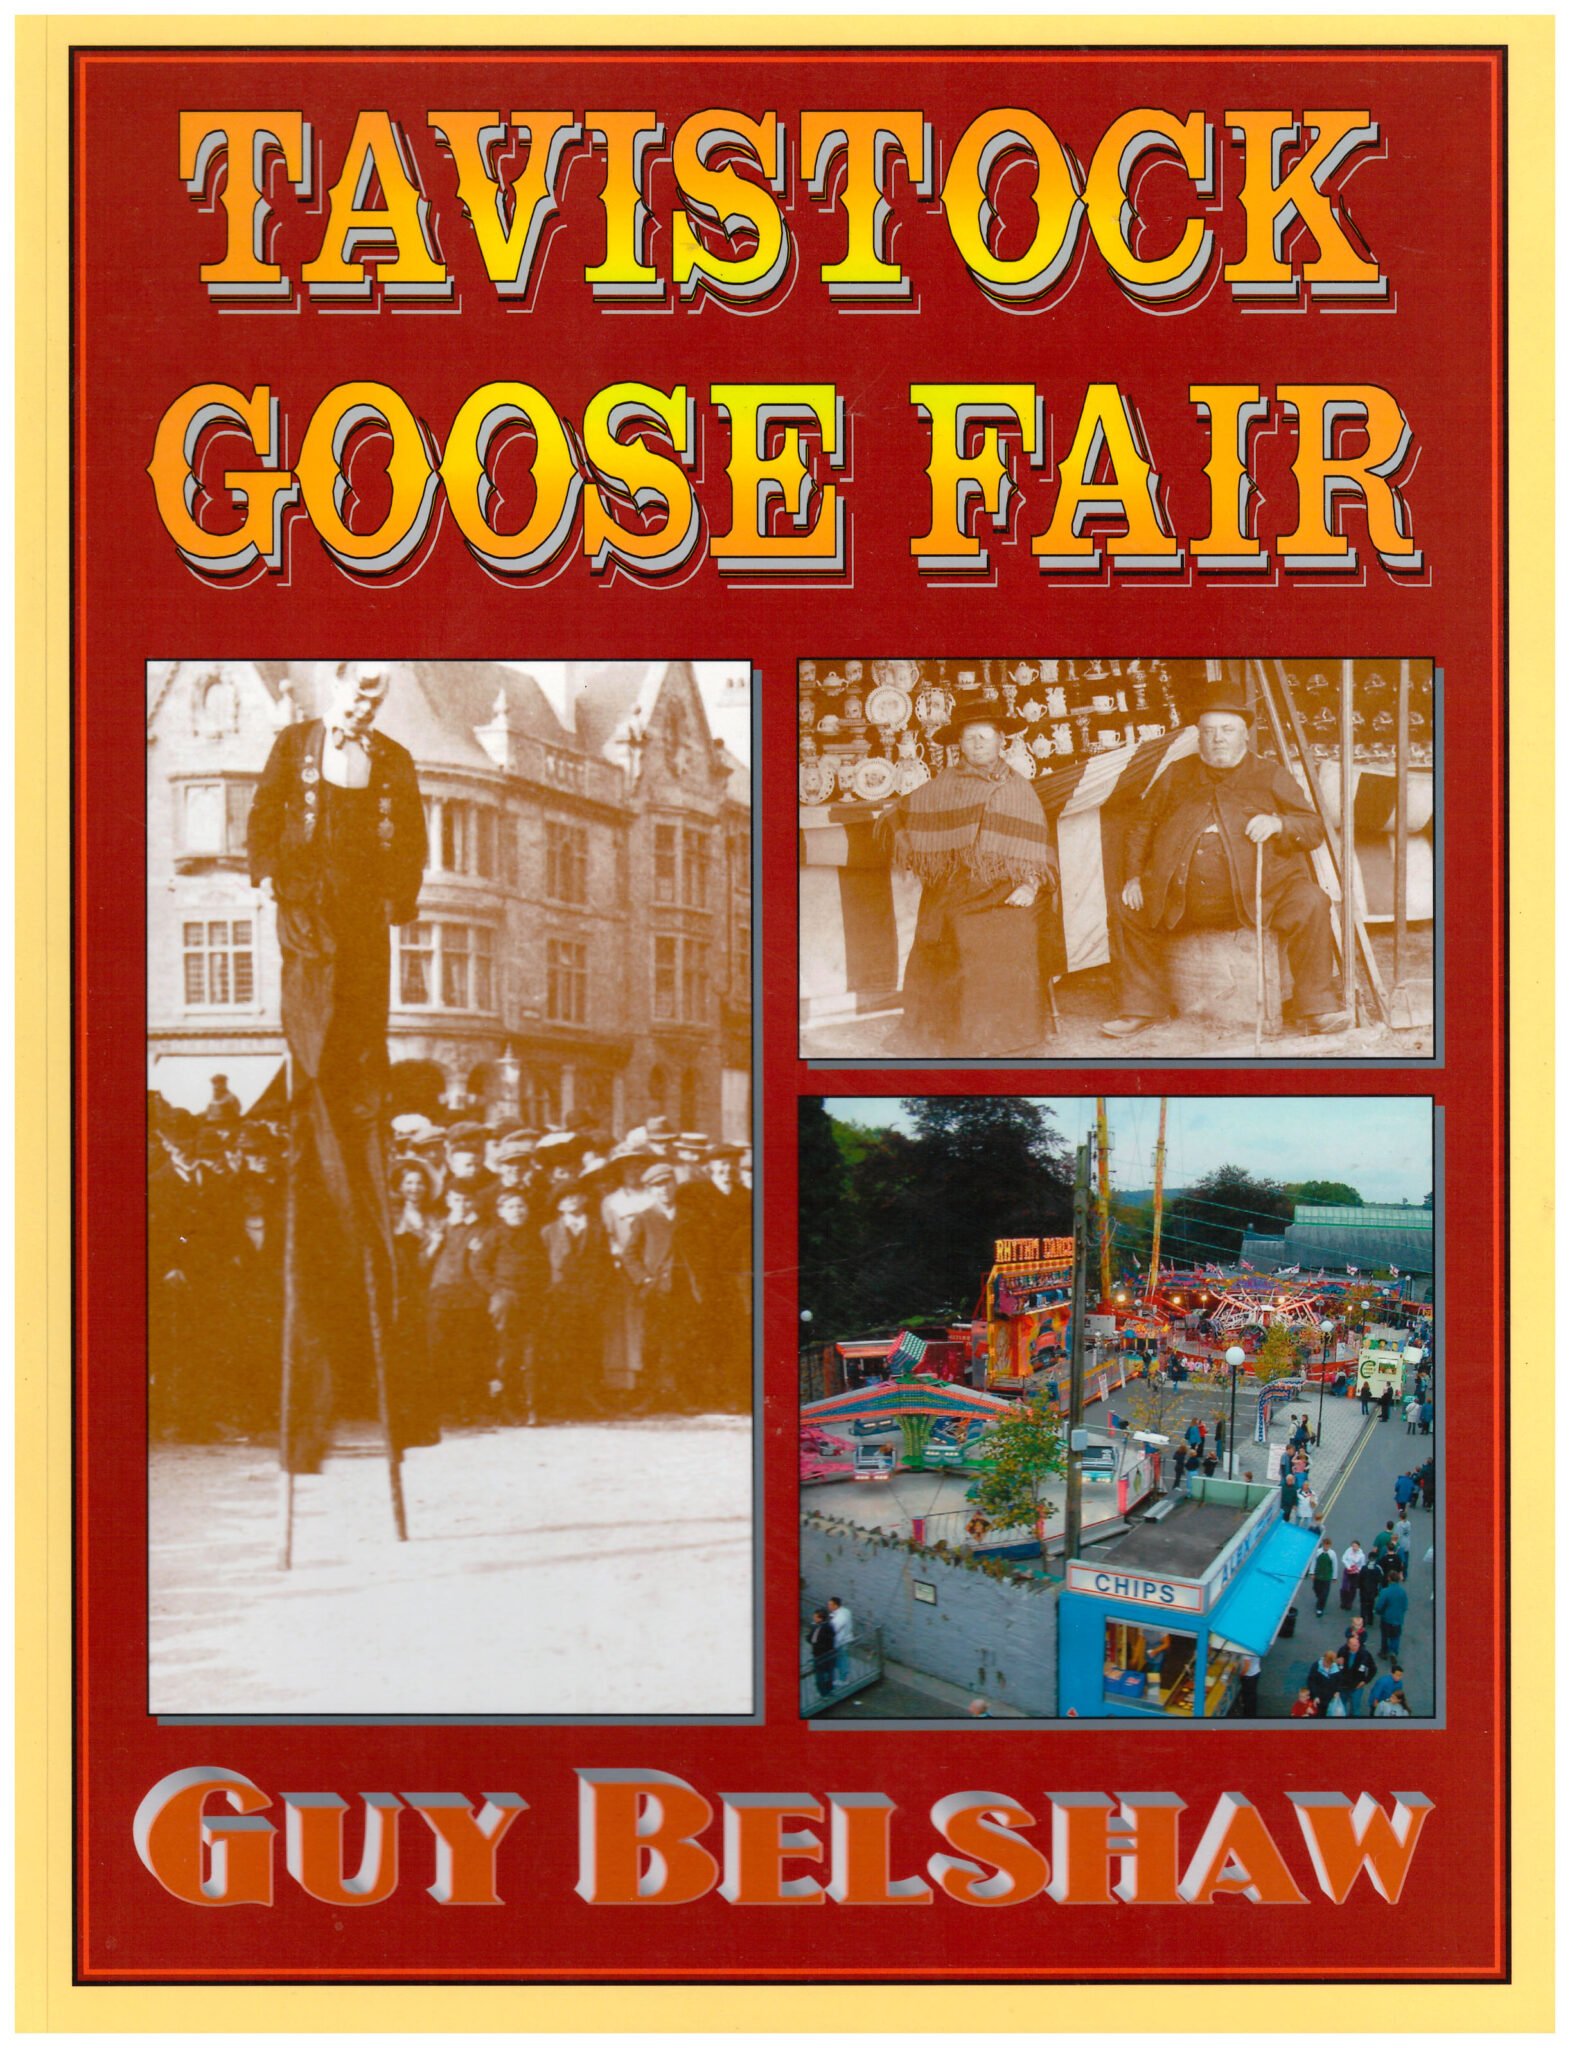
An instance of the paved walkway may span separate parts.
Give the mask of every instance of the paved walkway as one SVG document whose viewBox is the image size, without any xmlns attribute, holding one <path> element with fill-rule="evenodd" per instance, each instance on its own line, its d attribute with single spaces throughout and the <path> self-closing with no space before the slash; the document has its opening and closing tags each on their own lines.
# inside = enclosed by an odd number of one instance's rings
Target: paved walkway
<svg viewBox="0 0 1570 2048">
<path fill-rule="evenodd" d="M 1330 1495 L 1325 1525 L 1338 1555 L 1355 1536 L 1367 1550 L 1395 1511 L 1393 1489 L 1397 1475 L 1422 1463 L 1435 1449 L 1434 1437 L 1408 1436 L 1398 1408 L 1386 1424 L 1373 1420 L 1364 1426 L 1353 1456 Z M 1402 1640 L 1402 1666 L 1407 1698 L 1415 1718 L 1434 1715 L 1437 1694 L 1436 1645 L 1438 1617 L 1438 1517 L 1419 1508 L 1409 1516 L 1413 1528 L 1408 1612 Z M 1323 1621 L 1315 1618 L 1311 1584 L 1305 1580 L 1295 1637 L 1277 1641 L 1261 1669 L 1260 1704 L 1261 1716 L 1286 1715 L 1313 1662 L 1326 1647 L 1339 1648 L 1351 1615 L 1342 1613 L 1337 1592 L 1332 1592 Z M 1370 1645 L 1377 1657 L 1380 1634 L 1377 1622 L 1370 1633 Z M 1356 1402 L 1334 1404 L 1358 1413 Z"/>
</svg>

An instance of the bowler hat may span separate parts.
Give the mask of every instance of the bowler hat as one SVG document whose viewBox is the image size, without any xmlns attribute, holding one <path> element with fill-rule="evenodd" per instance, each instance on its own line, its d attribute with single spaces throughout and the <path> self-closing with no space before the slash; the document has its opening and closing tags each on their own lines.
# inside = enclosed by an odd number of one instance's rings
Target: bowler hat
<svg viewBox="0 0 1570 2048">
<path fill-rule="evenodd" d="M 1001 704 L 985 702 L 957 708 L 948 722 L 932 735 L 938 744 L 957 745 L 965 728 L 980 724 L 990 725 L 1006 738 L 1026 730 L 1027 722 L 1021 715 L 1008 713 Z"/>
</svg>

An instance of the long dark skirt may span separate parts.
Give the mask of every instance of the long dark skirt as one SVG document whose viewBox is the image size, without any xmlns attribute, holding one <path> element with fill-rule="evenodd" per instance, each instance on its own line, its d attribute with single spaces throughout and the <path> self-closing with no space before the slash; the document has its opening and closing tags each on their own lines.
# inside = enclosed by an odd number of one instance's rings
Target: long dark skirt
<svg viewBox="0 0 1570 2048">
<path fill-rule="evenodd" d="M 924 887 L 904 982 L 904 1043 L 907 1050 L 934 1056 L 975 1057 L 1040 1052 L 1045 1034 L 1047 976 L 1058 970 L 1057 920 L 1045 887 L 1029 909 L 1007 905 L 1013 886 L 1007 881 L 986 885 L 958 877 Z"/>
</svg>

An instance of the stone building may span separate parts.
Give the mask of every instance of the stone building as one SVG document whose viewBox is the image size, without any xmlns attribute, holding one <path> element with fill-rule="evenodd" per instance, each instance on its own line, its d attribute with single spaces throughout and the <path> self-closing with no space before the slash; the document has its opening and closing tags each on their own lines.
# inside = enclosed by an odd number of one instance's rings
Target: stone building
<svg viewBox="0 0 1570 2048">
<path fill-rule="evenodd" d="M 739 1141 L 750 1137 L 751 1011 L 750 781 L 745 767 L 712 735 L 701 692 L 687 664 L 569 664 L 565 718 L 529 675 L 496 663 L 394 663 L 381 728 L 413 754 L 426 808 L 431 850 L 418 921 L 394 932 L 390 1020 L 394 1109 L 512 1111 L 541 1128 L 583 1115 L 617 1134 L 651 1114 Z M 148 676 L 148 1084 L 172 1102 L 197 1109 L 221 1072 L 248 1109 L 286 1088 L 273 912 L 248 884 L 245 831 L 253 787 L 280 726 L 315 713 L 323 678 L 311 663 L 152 663 Z"/>
</svg>

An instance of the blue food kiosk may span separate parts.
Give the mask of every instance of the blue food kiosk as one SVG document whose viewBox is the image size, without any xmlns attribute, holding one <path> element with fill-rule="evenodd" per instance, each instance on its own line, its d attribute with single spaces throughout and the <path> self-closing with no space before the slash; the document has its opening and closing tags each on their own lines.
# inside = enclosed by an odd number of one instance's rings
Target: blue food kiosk
<svg viewBox="0 0 1570 2048">
<path fill-rule="evenodd" d="M 1196 1482 L 1193 1496 L 1169 1496 L 1121 1538 L 1067 1562 L 1058 1612 L 1059 1712 L 1080 1717 L 1219 1718 L 1228 1712 L 1237 1694 L 1244 1654 L 1266 1655 L 1296 1597 L 1317 1539 L 1314 1532 L 1282 1521 L 1276 1487 L 1219 1478 Z"/>
</svg>

